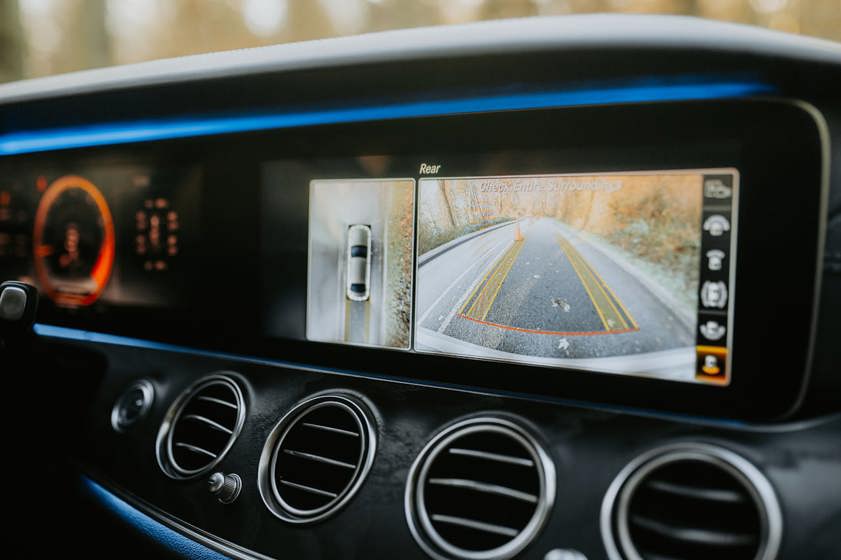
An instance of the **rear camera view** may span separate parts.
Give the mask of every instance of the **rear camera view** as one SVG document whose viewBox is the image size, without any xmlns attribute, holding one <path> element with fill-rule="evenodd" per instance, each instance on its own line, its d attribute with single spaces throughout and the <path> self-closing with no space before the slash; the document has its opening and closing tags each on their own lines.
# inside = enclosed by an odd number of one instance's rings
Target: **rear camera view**
<svg viewBox="0 0 841 560">
<path fill-rule="evenodd" d="M 414 228 L 414 179 L 367 180 L 315 180 L 310 183 L 308 300 L 307 317 L 307 338 L 311 340 L 408 349 L 411 341 L 412 275 Z"/>
<path fill-rule="evenodd" d="M 732 176 L 685 172 L 650 173 L 642 174 L 573 175 L 423 179 L 419 183 L 416 337 L 415 350 L 572 367 L 611 373 L 625 373 L 689 381 L 725 380 L 727 304 L 723 291 L 729 279 L 729 232 L 720 231 L 719 245 L 711 246 L 709 262 L 721 279 L 704 283 L 707 294 L 718 298 L 704 315 L 706 329 L 718 328 L 715 348 L 702 355 L 697 328 L 703 250 L 707 250 L 703 222 L 708 209 L 704 188 L 712 176 L 728 195 L 717 215 L 726 222 L 730 214 Z"/>
</svg>

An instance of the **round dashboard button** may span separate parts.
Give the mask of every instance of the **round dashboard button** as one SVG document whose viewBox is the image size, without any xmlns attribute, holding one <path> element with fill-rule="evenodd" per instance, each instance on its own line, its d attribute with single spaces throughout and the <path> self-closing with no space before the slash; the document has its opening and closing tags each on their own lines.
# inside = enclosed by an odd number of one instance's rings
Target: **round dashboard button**
<svg viewBox="0 0 841 560">
<path fill-rule="evenodd" d="M 152 384 L 146 380 L 141 380 L 132 384 L 117 400 L 112 410 L 111 417 L 111 422 L 112 426 L 117 432 L 121 432 L 133 425 L 145 415 L 151 407 L 154 399 L 154 390 Z"/>
</svg>

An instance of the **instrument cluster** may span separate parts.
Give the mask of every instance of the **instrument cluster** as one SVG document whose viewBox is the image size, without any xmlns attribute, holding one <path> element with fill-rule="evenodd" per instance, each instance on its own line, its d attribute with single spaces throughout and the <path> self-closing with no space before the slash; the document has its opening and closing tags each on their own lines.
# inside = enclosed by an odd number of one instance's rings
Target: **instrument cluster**
<svg viewBox="0 0 841 560">
<path fill-rule="evenodd" d="M 185 243 L 191 243 L 196 234 L 196 198 L 200 177 L 196 169 L 154 170 L 138 165 L 104 165 L 83 169 L 37 170 L 0 174 L 0 266 L 8 276 L 37 285 L 43 294 L 58 308 L 77 309 L 109 305 L 173 305 L 179 283 L 175 279 L 184 268 L 182 264 Z"/>
</svg>

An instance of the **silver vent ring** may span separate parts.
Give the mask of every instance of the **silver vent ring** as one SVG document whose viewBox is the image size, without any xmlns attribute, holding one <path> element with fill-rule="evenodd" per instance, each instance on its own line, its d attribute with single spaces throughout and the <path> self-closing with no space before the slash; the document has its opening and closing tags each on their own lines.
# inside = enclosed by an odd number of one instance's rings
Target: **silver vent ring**
<svg viewBox="0 0 841 560">
<path fill-rule="evenodd" d="M 456 558 L 467 560 L 506 560 L 519 554 L 537 535 L 545 523 L 554 504 L 556 488 L 554 464 L 549 456 L 528 431 L 516 423 L 503 418 L 486 416 L 472 418 L 457 422 L 438 433 L 422 450 L 411 467 L 406 488 L 404 506 L 410 530 L 414 538 L 426 553 L 437 560 Z M 503 545 L 489 550 L 473 551 L 454 546 L 441 536 L 433 525 L 425 506 L 425 488 L 430 469 L 436 457 L 455 440 L 475 433 L 496 433 L 513 439 L 528 452 L 536 469 L 539 481 L 539 498 L 535 506 L 535 510 L 525 527 L 508 542 Z"/>
<path fill-rule="evenodd" d="M 678 443 L 653 449 L 637 457 L 622 469 L 611 484 L 602 503 L 600 521 L 602 537 L 610 560 L 643 560 L 634 545 L 629 530 L 628 515 L 629 505 L 635 491 L 646 477 L 659 468 L 671 463 L 682 461 L 698 461 L 719 467 L 739 481 L 754 501 L 760 518 L 760 545 L 755 560 L 772 560 L 778 553 L 782 538 L 782 513 L 773 487 L 764 475 L 749 461 L 736 453 L 718 446 L 704 443 Z"/>
<path fill-rule="evenodd" d="M 374 424 L 370 418 L 370 414 L 357 398 L 347 394 L 331 392 L 317 395 L 300 402 L 285 414 L 275 426 L 267 439 L 260 458 L 258 478 L 258 489 L 265 505 L 274 515 L 286 522 L 296 524 L 312 523 L 325 519 L 346 505 L 360 488 L 372 466 L 376 451 L 377 435 Z M 348 414 L 354 421 L 359 431 L 360 447 L 354 471 L 347 486 L 332 499 L 317 508 L 303 509 L 294 506 L 284 499 L 277 485 L 275 474 L 278 463 L 278 456 L 288 435 L 298 426 L 300 421 L 314 412 L 329 407 L 334 407 Z"/>
<path fill-rule="evenodd" d="M 244 398 L 240 387 L 232 378 L 229 372 L 219 372 L 201 378 L 191 385 L 180 394 L 169 408 L 160 426 L 156 440 L 156 457 L 160 468 L 168 476 L 175 479 L 188 479 L 197 477 L 210 471 L 222 461 L 237 439 L 242 429 L 245 420 L 246 410 Z M 227 442 L 211 461 L 197 469 L 186 469 L 179 465 L 174 457 L 172 440 L 174 429 L 180 419 L 185 408 L 199 392 L 214 385 L 222 385 L 231 391 L 236 400 L 236 419 Z"/>
</svg>

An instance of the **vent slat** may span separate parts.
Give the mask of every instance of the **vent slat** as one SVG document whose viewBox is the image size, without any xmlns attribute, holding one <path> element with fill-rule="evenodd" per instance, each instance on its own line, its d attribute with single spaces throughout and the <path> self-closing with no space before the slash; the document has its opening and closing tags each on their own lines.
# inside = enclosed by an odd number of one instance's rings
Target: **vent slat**
<svg viewBox="0 0 841 560">
<path fill-rule="evenodd" d="M 200 422 L 205 424 L 216 430 L 229 435 L 233 434 L 233 430 L 230 429 L 210 419 L 200 415 L 196 414 L 187 414 L 182 417 L 183 420 L 190 420 Z"/>
<path fill-rule="evenodd" d="M 500 462 L 527 467 L 534 467 L 534 463 L 533 460 L 496 453 L 471 449 L 455 448 L 451 448 L 447 451 L 451 454 L 477 458 Z"/>
<path fill-rule="evenodd" d="M 237 404 L 233 403 L 217 398 L 209 396 L 201 395 L 197 397 L 197 400 L 216 404 L 230 408 L 236 410 L 239 408 Z"/>
<path fill-rule="evenodd" d="M 302 423 L 302 425 L 306 427 L 318 430 L 345 435 L 352 437 L 359 437 L 359 433 L 334 427 L 317 424 L 309 422 Z"/>
<path fill-rule="evenodd" d="M 287 449 L 283 449 L 284 453 L 295 457 L 340 467 L 346 468 L 352 470 L 356 468 L 356 465 L 310 453 Z"/>
<path fill-rule="evenodd" d="M 714 501 L 728 503 L 744 503 L 746 500 L 745 496 L 735 491 L 723 489 L 711 488 L 702 488 L 658 480 L 652 480 L 645 483 L 648 487 L 661 492 L 673 494 L 680 496 L 702 500 Z"/>
<path fill-rule="evenodd" d="M 214 453 L 195 445 L 190 444 L 182 442 L 176 442 L 175 447 L 181 448 L 195 453 L 204 455 L 214 459 L 218 457 L 218 455 Z"/>
<path fill-rule="evenodd" d="M 519 530 L 512 528 L 463 518 L 452 516 L 436 514 L 431 515 L 432 520 L 436 522 L 458 526 L 503 536 L 513 538 L 519 534 Z"/>
<path fill-rule="evenodd" d="M 538 502 L 538 497 L 534 495 L 523 492 L 500 485 L 484 483 L 472 480 L 449 478 L 433 478 L 429 480 L 429 485 L 448 486 L 456 488 L 468 489 L 472 491 L 502 496 L 535 504 Z"/>
<path fill-rule="evenodd" d="M 694 544 L 718 546 L 742 546 L 754 544 L 757 536 L 749 534 L 744 534 L 696 528 L 675 526 L 638 515 L 634 515 L 630 518 L 633 524 L 668 538 L 688 542 Z"/>
<path fill-rule="evenodd" d="M 280 484 L 294 488 L 309 493 L 327 497 L 334 499 L 338 497 L 338 494 L 309 486 L 302 484 L 297 483 L 286 480 L 280 480 Z"/>
</svg>

